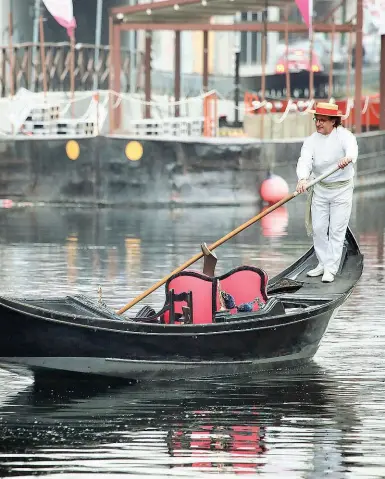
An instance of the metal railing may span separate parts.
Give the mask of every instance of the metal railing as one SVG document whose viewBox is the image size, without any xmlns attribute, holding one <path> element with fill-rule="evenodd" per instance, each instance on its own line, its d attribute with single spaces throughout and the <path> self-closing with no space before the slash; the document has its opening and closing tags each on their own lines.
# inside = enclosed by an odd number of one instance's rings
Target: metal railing
<svg viewBox="0 0 385 479">
<path fill-rule="evenodd" d="M 44 71 L 46 76 L 48 91 L 69 91 L 71 84 L 71 45 L 67 42 L 59 43 L 44 43 L 45 58 L 44 65 L 42 65 L 40 50 L 41 44 L 26 43 L 14 44 L 11 50 L 8 46 L 0 46 L 0 96 L 4 97 L 16 92 L 21 88 L 25 88 L 31 91 L 39 92 L 44 90 L 43 85 Z M 99 51 L 98 61 L 95 65 L 95 45 L 89 44 L 76 44 L 74 51 L 74 83 L 76 91 L 89 91 L 93 90 L 95 76 L 97 80 L 98 88 L 106 91 L 109 87 L 110 65 L 110 51 L 109 46 L 100 46 Z M 121 63 L 122 91 L 128 91 L 129 87 L 128 83 L 130 67 L 130 52 L 126 49 L 121 49 Z M 136 65 L 142 65 L 142 53 L 138 52 L 133 59 Z M 140 78 L 138 74 L 136 87 L 139 88 Z"/>
<path fill-rule="evenodd" d="M 0 47 L 0 97 L 6 97 L 22 88 L 37 92 L 44 90 L 44 71 L 47 82 L 47 91 L 71 91 L 71 75 L 75 76 L 73 83 L 75 91 L 93 91 L 95 78 L 99 90 L 106 90 L 110 88 L 110 78 L 111 70 L 109 46 L 100 46 L 97 64 L 95 64 L 95 44 L 76 44 L 74 51 L 74 68 L 71 72 L 71 46 L 69 42 L 44 43 L 44 66 L 41 61 L 40 43 L 25 43 L 15 44 L 11 47 L 4 45 Z M 144 56 L 143 52 L 137 52 L 132 58 L 128 49 L 122 48 L 120 70 L 121 92 L 139 92 L 144 90 Z M 174 95 L 174 73 L 153 70 L 151 76 L 152 94 L 159 94 Z M 191 97 L 200 95 L 202 91 L 202 75 L 198 73 L 181 74 L 181 97 Z M 227 75 L 209 75 L 209 90 L 215 90 L 221 94 L 229 97 L 233 95 L 234 85 L 234 77 Z M 379 90 L 379 68 L 376 66 L 363 68 L 363 88 L 369 91 Z M 336 71 L 333 75 L 333 95 L 342 96 L 346 94 L 346 70 Z M 131 61 L 135 69 L 135 86 L 131 90 L 130 79 Z M 316 97 L 325 97 L 329 96 L 328 87 L 326 83 L 321 87 L 325 90 L 319 93 Z M 241 79 L 241 91 L 243 87 L 249 91 L 255 90 L 249 83 Z M 350 84 L 354 85 L 354 70 L 350 70 L 351 77 Z M 299 92 L 302 97 L 307 98 L 306 92 Z"/>
</svg>

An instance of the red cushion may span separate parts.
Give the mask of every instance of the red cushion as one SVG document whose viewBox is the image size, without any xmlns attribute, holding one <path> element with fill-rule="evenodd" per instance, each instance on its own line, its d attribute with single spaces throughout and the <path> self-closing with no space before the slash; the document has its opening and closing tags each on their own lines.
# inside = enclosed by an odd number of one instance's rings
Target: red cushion
<svg viewBox="0 0 385 479">
<path fill-rule="evenodd" d="M 235 303 L 238 306 L 243 303 L 251 302 L 258 297 L 263 304 L 268 300 L 266 290 L 268 278 L 266 272 L 258 268 L 246 266 L 241 266 L 218 278 L 221 290 L 230 294 L 234 297 Z M 220 310 L 221 306 L 218 293 L 217 298 L 217 310 Z M 257 311 L 259 308 L 258 303 L 254 303 L 253 307 L 253 311 Z M 231 312 L 237 312 L 235 310 Z"/>
<path fill-rule="evenodd" d="M 215 279 L 198 272 L 188 270 L 177 274 L 171 278 L 166 284 L 166 291 L 173 289 L 176 294 L 190 291 L 192 292 L 193 314 L 193 324 L 208 324 L 213 322 L 213 315 L 215 311 L 213 297 L 214 299 L 214 286 L 216 282 Z M 186 304 L 183 302 L 175 302 L 175 312 L 182 313 L 182 307 Z"/>
</svg>

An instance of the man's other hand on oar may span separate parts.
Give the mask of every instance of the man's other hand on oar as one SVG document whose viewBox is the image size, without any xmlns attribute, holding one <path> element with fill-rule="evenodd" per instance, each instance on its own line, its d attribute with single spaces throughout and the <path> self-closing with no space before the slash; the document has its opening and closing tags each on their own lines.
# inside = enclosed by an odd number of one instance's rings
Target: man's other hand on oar
<svg viewBox="0 0 385 479">
<path fill-rule="evenodd" d="M 339 168 L 341 169 L 345 168 L 348 164 L 352 162 L 352 159 L 347 157 L 345 157 L 341 159 L 338 164 Z"/>
<path fill-rule="evenodd" d="M 303 179 L 300 179 L 297 184 L 296 191 L 299 193 L 304 193 L 306 191 L 308 184 L 307 180 Z"/>
</svg>

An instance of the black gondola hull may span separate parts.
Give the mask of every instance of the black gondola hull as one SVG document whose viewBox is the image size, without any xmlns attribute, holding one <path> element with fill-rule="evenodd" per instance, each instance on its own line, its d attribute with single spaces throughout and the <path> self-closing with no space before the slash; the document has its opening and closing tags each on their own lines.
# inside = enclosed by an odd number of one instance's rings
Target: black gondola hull
<svg viewBox="0 0 385 479">
<path fill-rule="evenodd" d="M 154 377 L 181 377 L 240 372 L 251 367 L 266 369 L 285 367 L 310 359 L 316 353 L 331 319 L 349 296 L 362 273 L 363 259 L 353 235 L 348 230 L 341 270 L 332 284 L 322 284 L 320 278 L 308 278 L 306 272 L 313 267 L 316 260 L 313 249 L 280 274 L 270 281 L 270 298 L 279 303 L 283 310 L 271 310 L 269 315 L 266 308 L 256 312 L 230 315 L 228 321 L 220 321 L 207 324 L 165 324 L 141 322 L 134 319 L 124 320 L 112 311 L 88 300 L 79 308 L 79 300 L 70 297 L 48 300 L 37 300 L 0 298 L 0 363 L 9 366 L 16 365 L 25 367 L 35 372 L 45 371 L 88 374 L 135 379 Z M 294 283 L 299 285 L 296 290 L 284 291 Z"/>
<path fill-rule="evenodd" d="M 217 372 L 219 368 L 232 369 L 244 366 L 276 367 L 278 362 L 283 363 L 295 362 L 314 357 L 332 315 L 336 310 L 338 304 L 315 316 L 269 327 L 260 327 L 257 321 L 247 321 L 247 327 L 239 330 L 215 331 L 208 333 L 179 334 L 118 332 L 88 327 L 81 327 L 25 316 L 21 314 L 2 315 L 3 333 L 0 343 L 1 356 L 0 362 L 14 363 L 26 366 L 34 371 L 44 368 L 119 377 L 136 378 L 156 374 L 184 375 L 187 370 L 201 369 L 204 365 L 206 370 L 212 369 Z"/>
</svg>

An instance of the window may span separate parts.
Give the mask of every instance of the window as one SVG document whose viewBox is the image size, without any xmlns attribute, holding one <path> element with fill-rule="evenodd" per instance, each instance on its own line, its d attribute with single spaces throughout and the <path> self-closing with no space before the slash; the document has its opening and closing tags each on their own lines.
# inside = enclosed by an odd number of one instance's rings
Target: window
<svg viewBox="0 0 385 479">
<path fill-rule="evenodd" d="M 262 39 L 263 33 L 259 32 L 241 32 L 241 40 L 240 63 L 249 65 L 256 64 L 260 64 L 262 61 Z M 264 14 L 263 12 L 253 13 L 251 12 L 241 13 L 241 22 L 249 22 L 262 23 Z M 267 58 L 267 51 L 266 56 Z"/>
</svg>

